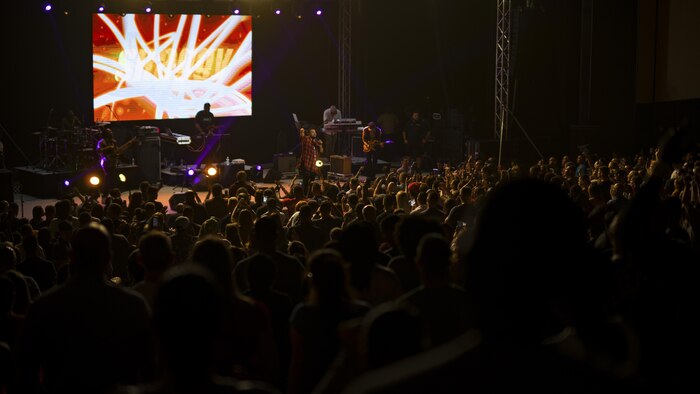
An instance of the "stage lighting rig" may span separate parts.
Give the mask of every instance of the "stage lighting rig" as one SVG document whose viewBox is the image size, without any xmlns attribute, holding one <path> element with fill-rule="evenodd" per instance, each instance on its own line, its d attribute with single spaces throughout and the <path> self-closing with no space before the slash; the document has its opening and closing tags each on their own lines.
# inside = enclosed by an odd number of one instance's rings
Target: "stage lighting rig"
<svg viewBox="0 0 700 394">
<path fill-rule="evenodd" d="M 211 178 L 216 176 L 218 174 L 218 170 L 216 166 L 212 165 L 210 165 L 205 169 L 205 173 L 207 177 Z"/>
</svg>

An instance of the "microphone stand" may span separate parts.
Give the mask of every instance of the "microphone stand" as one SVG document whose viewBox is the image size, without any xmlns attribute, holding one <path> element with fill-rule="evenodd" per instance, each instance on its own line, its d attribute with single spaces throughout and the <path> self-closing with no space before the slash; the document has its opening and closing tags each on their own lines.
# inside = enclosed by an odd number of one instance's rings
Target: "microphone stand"
<svg viewBox="0 0 700 394">
<path fill-rule="evenodd" d="M 109 108 L 110 111 L 112 115 L 116 121 L 120 121 L 119 120 L 117 116 L 113 110 L 111 104 L 107 104 L 106 107 Z"/>
</svg>

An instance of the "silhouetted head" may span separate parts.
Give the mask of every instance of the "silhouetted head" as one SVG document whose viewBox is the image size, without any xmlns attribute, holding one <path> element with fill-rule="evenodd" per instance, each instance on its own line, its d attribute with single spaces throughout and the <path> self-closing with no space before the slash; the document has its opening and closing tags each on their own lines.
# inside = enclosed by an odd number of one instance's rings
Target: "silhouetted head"
<svg viewBox="0 0 700 394">
<path fill-rule="evenodd" d="M 418 245 L 416 261 L 420 269 L 426 277 L 441 278 L 445 277 L 449 274 L 449 270 L 451 254 L 450 243 L 440 234 L 433 233 L 423 236 Z"/>
<path fill-rule="evenodd" d="M 336 251 L 328 249 L 321 249 L 311 254 L 309 258 L 309 271 L 307 275 L 310 279 L 312 290 L 312 302 L 316 303 L 323 308 L 333 308 L 348 301 L 348 295 L 345 272 L 343 264 L 342 258 Z"/>
<path fill-rule="evenodd" d="M 111 274 L 111 239 L 107 230 L 103 225 L 95 223 L 91 223 L 86 226 L 76 231 L 72 239 L 72 247 L 71 256 L 76 275 L 88 277 L 100 277 Z"/>
<path fill-rule="evenodd" d="M 180 265 L 166 272 L 154 302 L 154 325 L 160 346 L 161 357 L 174 380 L 188 381 L 208 379 L 213 366 L 224 313 L 224 296 L 210 272 L 196 265 Z"/>
<path fill-rule="evenodd" d="M 561 329 L 565 315 L 570 313 L 571 303 L 583 277 L 581 260 L 586 250 L 586 231 L 582 214 L 561 188 L 556 185 L 535 179 L 524 179 L 510 182 L 496 188 L 488 197 L 476 224 L 473 242 L 466 258 L 465 288 L 474 295 L 479 309 L 479 324 L 487 335 L 518 337 L 527 341 L 540 341 L 543 327 L 557 326 Z"/>
<path fill-rule="evenodd" d="M 146 271 L 153 272 L 163 272 L 173 261 L 174 255 L 170 238 L 160 231 L 152 231 L 142 236 L 139 242 L 140 260 Z"/>
<path fill-rule="evenodd" d="M 223 240 L 213 237 L 208 237 L 197 242 L 192 253 L 192 261 L 208 269 L 226 294 L 233 294 L 236 290 L 234 282 L 232 280 L 232 259 L 229 248 Z"/>
</svg>

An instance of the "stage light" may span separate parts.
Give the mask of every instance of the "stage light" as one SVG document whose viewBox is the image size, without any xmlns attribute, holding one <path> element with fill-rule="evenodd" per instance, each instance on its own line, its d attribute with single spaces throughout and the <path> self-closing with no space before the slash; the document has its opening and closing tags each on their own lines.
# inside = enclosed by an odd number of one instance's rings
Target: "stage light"
<svg viewBox="0 0 700 394">
<path fill-rule="evenodd" d="M 147 13 L 151 13 L 152 9 L 150 6 L 148 6 L 145 8 L 145 12 Z"/>
<path fill-rule="evenodd" d="M 120 182 L 124 183 L 126 182 L 126 178 L 125 174 L 121 173 L 118 176 L 118 177 L 120 181 Z"/>
<path fill-rule="evenodd" d="M 240 14 L 240 10 L 238 9 L 234 9 L 233 14 L 238 15 Z"/>
<path fill-rule="evenodd" d="M 323 167 L 323 165 L 324 165 L 322 160 L 317 160 L 315 164 L 316 164 L 317 167 Z"/>
<path fill-rule="evenodd" d="M 217 175 L 218 171 L 216 167 L 214 166 L 209 166 L 206 170 L 206 172 L 207 176 L 212 177 Z"/>
<path fill-rule="evenodd" d="M 263 181 L 263 166 L 258 164 L 252 168 L 249 174 L 249 179 L 250 179 L 254 181 L 261 182 Z"/>
<path fill-rule="evenodd" d="M 89 183 L 93 186 L 98 186 L 100 183 L 100 178 L 96 176 L 91 176 L 89 179 Z"/>
<path fill-rule="evenodd" d="M 98 12 L 100 13 L 104 12 L 105 8 L 104 5 L 100 5 L 98 8 Z"/>
<path fill-rule="evenodd" d="M 69 180 L 64 180 L 63 184 L 65 185 L 63 186 L 69 187 L 71 183 L 70 182 Z"/>
<path fill-rule="evenodd" d="M 281 10 L 280 9 L 276 9 L 275 12 L 276 15 L 280 15 L 281 14 Z"/>
<path fill-rule="evenodd" d="M 53 8 L 52 4 L 46 4 L 44 9 L 48 12 L 52 10 Z"/>
<path fill-rule="evenodd" d="M 190 176 L 194 176 L 195 174 L 195 170 L 190 168 L 190 169 L 187 170 L 187 175 Z"/>
<path fill-rule="evenodd" d="M 316 11 L 316 15 L 318 16 L 322 15 L 322 9 L 321 11 L 320 9 Z"/>
</svg>

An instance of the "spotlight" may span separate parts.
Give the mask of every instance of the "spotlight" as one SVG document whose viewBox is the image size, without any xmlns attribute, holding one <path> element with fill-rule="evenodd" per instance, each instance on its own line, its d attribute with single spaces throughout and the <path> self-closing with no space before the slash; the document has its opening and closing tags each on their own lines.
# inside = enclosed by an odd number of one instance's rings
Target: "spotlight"
<svg viewBox="0 0 700 394">
<path fill-rule="evenodd" d="M 195 174 L 195 170 L 190 168 L 190 169 L 187 170 L 187 175 L 190 176 L 194 176 Z"/>
<path fill-rule="evenodd" d="M 145 12 L 147 13 L 151 13 L 152 9 L 150 6 L 148 6 L 145 8 Z"/>
<path fill-rule="evenodd" d="M 281 10 L 280 9 L 276 9 L 275 12 L 276 15 L 280 15 L 281 14 Z"/>
<path fill-rule="evenodd" d="M 206 172 L 207 176 L 212 177 L 216 176 L 218 172 L 217 168 L 214 166 L 209 166 L 206 170 Z"/>
<path fill-rule="evenodd" d="M 126 178 L 125 174 L 121 173 L 118 176 L 118 177 L 120 181 L 120 182 L 125 183 L 127 178 Z"/>
<path fill-rule="evenodd" d="M 53 8 L 52 4 L 46 4 L 44 8 L 46 12 L 48 12 L 52 10 Z"/>
<path fill-rule="evenodd" d="M 104 5 L 100 5 L 98 8 L 98 12 L 100 13 L 104 12 L 105 8 Z"/>
<path fill-rule="evenodd" d="M 323 165 L 324 165 L 322 160 L 317 160 L 315 163 L 317 167 L 323 167 Z"/>
<path fill-rule="evenodd" d="M 100 183 L 100 178 L 96 176 L 91 176 L 89 179 L 89 183 L 93 186 L 98 186 Z"/>
<path fill-rule="evenodd" d="M 257 165 L 256 167 L 256 171 L 260 171 L 262 170 L 262 166 L 261 165 Z"/>
<path fill-rule="evenodd" d="M 240 10 L 238 9 L 234 9 L 233 14 L 238 15 L 240 14 Z"/>
<path fill-rule="evenodd" d="M 71 183 L 70 182 L 69 180 L 64 180 L 63 184 L 65 185 L 63 186 L 69 187 Z"/>
<path fill-rule="evenodd" d="M 322 15 L 322 10 L 320 9 L 316 11 L 316 15 L 318 16 Z"/>
</svg>

